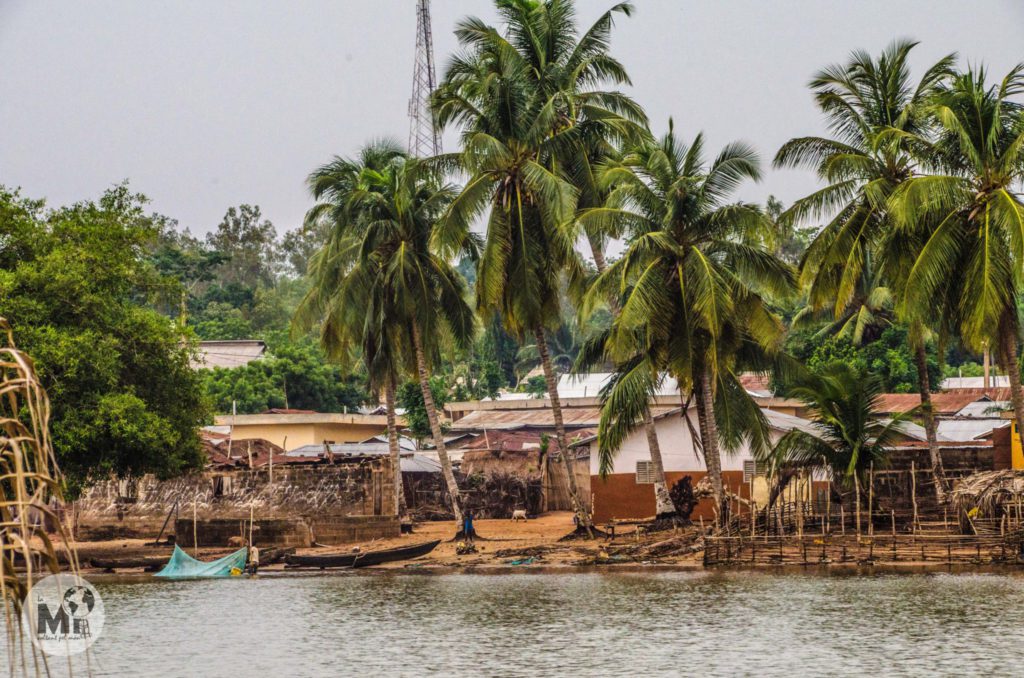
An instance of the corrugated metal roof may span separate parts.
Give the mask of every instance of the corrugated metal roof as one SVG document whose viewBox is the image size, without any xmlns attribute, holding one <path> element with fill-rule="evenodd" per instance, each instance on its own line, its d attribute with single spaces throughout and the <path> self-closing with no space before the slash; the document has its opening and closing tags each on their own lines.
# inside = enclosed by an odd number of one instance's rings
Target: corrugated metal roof
<svg viewBox="0 0 1024 678">
<path fill-rule="evenodd" d="M 558 393 L 561 398 L 575 398 L 598 397 L 603 387 L 607 385 L 613 373 L 594 373 L 583 375 L 562 375 L 559 380 L 558 387 Z M 770 385 L 770 376 L 756 373 L 744 373 L 739 376 L 740 384 L 750 393 L 758 397 L 769 397 L 773 395 Z M 655 396 L 679 396 L 679 386 L 675 379 L 666 374 L 655 392 Z"/>
<path fill-rule="evenodd" d="M 956 412 L 956 417 L 976 417 L 986 419 L 1000 418 L 998 413 L 1010 409 L 1011 405 L 1010 401 L 996 401 L 987 399 L 970 403 Z"/>
<path fill-rule="evenodd" d="M 417 454 L 405 455 L 403 454 L 400 459 L 401 472 L 406 473 L 442 473 L 442 468 L 440 462 L 425 456 Z"/>
<path fill-rule="evenodd" d="M 544 409 L 514 410 L 478 410 L 471 412 L 451 425 L 451 430 L 456 431 L 481 431 L 487 429 L 506 429 L 531 428 L 554 429 L 554 420 L 552 411 L 549 407 Z M 568 407 L 562 409 L 563 422 L 566 428 L 593 428 L 598 426 L 600 418 L 600 407 Z M 660 416 L 682 408 L 669 406 L 657 406 L 651 408 L 652 416 Z"/>
<path fill-rule="evenodd" d="M 954 389 L 984 389 L 984 375 L 977 377 L 955 377 L 947 378 L 942 381 L 941 388 L 945 390 Z M 1009 388 L 1008 376 L 1004 375 L 991 375 L 989 379 L 991 387 L 996 388 Z"/>
<path fill-rule="evenodd" d="M 938 435 L 940 439 L 948 441 L 972 441 L 988 435 L 995 429 L 1004 427 L 1010 424 L 1009 420 L 998 418 L 972 418 L 970 419 L 939 419 L 937 423 Z"/>
<path fill-rule="evenodd" d="M 931 395 L 932 406 L 936 414 L 946 414 L 951 415 L 959 411 L 969 404 L 985 399 L 992 400 L 1009 400 L 1008 394 L 1004 398 L 1002 393 L 1008 389 L 991 389 L 987 391 L 980 389 L 962 389 L 943 393 L 935 393 Z M 919 406 L 921 401 L 919 394 L 906 393 L 902 394 L 890 394 L 881 394 L 877 407 L 878 411 L 886 413 L 907 412 Z"/>
<path fill-rule="evenodd" d="M 254 360 L 259 359 L 264 353 L 266 349 L 265 342 L 258 340 L 220 340 L 218 341 L 200 341 L 198 347 L 198 354 L 191 364 L 193 369 L 212 368 L 231 368 L 243 366 Z"/>
</svg>

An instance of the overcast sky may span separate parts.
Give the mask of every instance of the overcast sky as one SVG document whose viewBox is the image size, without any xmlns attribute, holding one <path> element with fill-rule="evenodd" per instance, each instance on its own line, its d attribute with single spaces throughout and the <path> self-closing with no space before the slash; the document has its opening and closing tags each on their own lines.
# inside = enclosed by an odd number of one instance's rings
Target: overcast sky
<svg viewBox="0 0 1024 678">
<path fill-rule="evenodd" d="M 335 154 L 348 155 L 373 137 L 407 138 L 415 27 L 414 0 L 263 2 L 255 0 L 95 0 L 87 1 L 0 0 L 0 182 L 56 205 L 95 196 L 124 178 L 152 199 L 153 209 L 175 218 L 198 235 L 215 227 L 229 205 L 258 203 L 281 232 L 297 226 L 310 203 L 303 181 L 310 170 Z M 670 114 L 686 137 L 704 129 L 713 150 L 731 139 L 753 142 L 766 163 L 785 139 L 823 131 L 806 85 L 813 72 L 859 48 L 876 53 L 897 36 L 921 41 L 913 56 L 917 71 L 953 50 L 972 62 L 984 61 L 999 78 L 1024 55 L 1024 3 L 1020 0 L 861 0 L 857 2 L 813 0 L 637 0 L 635 16 L 618 22 L 611 49 L 633 77 L 632 95 L 648 110 L 655 131 L 664 131 Z M 468 13 L 493 18 L 489 0 L 434 0 L 432 7 L 435 52 L 441 72 L 454 46 L 453 25 Z M 773 193 L 787 202 L 814 188 L 814 177 L 791 171 L 771 171 L 761 185 L 743 188 L 742 197 L 758 201 Z M 612 0 L 579 0 L 581 24 L 589 24 Z"/>
</svg>

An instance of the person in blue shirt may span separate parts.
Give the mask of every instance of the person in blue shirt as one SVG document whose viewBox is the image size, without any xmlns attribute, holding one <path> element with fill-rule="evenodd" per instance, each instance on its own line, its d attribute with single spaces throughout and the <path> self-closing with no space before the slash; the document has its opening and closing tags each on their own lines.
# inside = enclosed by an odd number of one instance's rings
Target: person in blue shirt
<svg viewBox="0 0 1024 678">
<path fill-rule="evenodd" d="M 475 532 L 473 524 L 473 515 L 472 510 L 467 509 L 464 514 L 463 527 L 464 537 L 467 543 L 473 543 L 475 536 Z"/>
</svg>

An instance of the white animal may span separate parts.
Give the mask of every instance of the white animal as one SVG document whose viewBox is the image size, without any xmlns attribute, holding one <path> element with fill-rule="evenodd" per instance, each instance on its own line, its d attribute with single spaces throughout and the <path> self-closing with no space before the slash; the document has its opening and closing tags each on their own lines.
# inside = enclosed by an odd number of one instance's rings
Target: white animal
<svg viewBox="0 0 1024 678">
<path fill-rule="evenodd" d="M 522 509 L 518 509 L 513 511 L 511 520 L 516 523 L 520 519 L 527 522 L 527 517 L 526 510 Z"/>
</svg>

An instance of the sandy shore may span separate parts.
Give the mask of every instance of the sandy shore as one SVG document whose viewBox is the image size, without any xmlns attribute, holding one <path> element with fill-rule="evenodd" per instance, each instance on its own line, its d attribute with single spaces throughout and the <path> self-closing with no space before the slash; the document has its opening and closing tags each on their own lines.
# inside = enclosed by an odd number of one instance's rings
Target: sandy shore
<svg viewBox="0 0 1024 678">
<path fill-rule="evenodd" d="M 413 534 L 344 545 L 299 549 L 297 553 L 322 555 L 351 552 L 355 548 L 365 551 L 386 549 L 436 540 L 442 541 L 429 555 L 417 559 L 383 564 L 362 571 L 399 571 L 437 573 L 466 571 L 495 572 L 517 571 L 554 572 L 597 567 L 611 567 L 622 572 L 664 569 L 703 569 L 703 557 L 696 528 L 660 531 L 649 534 L 637 533 L 632 525 L 620 527 L 614 539 L 599 537 L 593 540 L 559 541 L 574 530 L 572 513 L 555 512 L 528 521 L 476 520 L 478 536 L 473 553 L 458 553 L 461 543 L 454 540 L 455 526 L 452 522 L 430 522 L 417 524 Z M 889 571 L 986 571 L 1021 570 L 1020 565 L 946 563 L 909 559 L 898 562 L 841 562 L 775 565 L 723 565 L 715 569 L 754 569 L 764 571 L 821 571 L 863 573 Z M 76 544 L 79 560 L 86 574 L 100 574 L 102 570 L 88 566 L 92 559 L 113 559 L 170 557 L 172 546 L 149 546 L 142 540 L 118 540 Z M 202 560 L 213 560 L 237 549 L 226 548 L 201 548 L 195 556 Z M 261 568 L 261 572 L 319 572 L 319 568 L 294 570 L 279 563 Z M 142 574 L 143 568 L 118 569 L 119 574 Z"/>
<path fill-rule="evenodd" d="M 335 546 L 299 549 L 298 553 L 319 555 L 350 552 L 355 548 L 365 551 L 405 546 L 440 539 L 441 543 L 427 556 L 418 559 L 385 564 L 373 569 L 488 569 L 525 568 L 537 569 L 597 565 L 639 564 L 645 562 L 642 555 L 623 551 L 642 551 L 644 546 L 671 538 L 673 532 L 644 535 L 640 540 L 632 527 L 621 528 L 614 539 L 558 541 L 574 530 L 572 512 L 554 512 L 532 520 L 515 522 L 499 519 L 474 521 L 479 538 L 475 542 L 476 553 L 457 553 L 461 542 L 454 541 L 455 527 L 452 522 L 430 522 L 416 524 L 414 533 L 392 538 Z M 92 559 L 116 559 L 171 556 L 172 547 L 147 545 L 144 540 L 125 539 L 100 542 L 80 542 L 75 544 L 84 573 L 97 573 L 101 571 L 88 565 Z M 700 567 L 700 554 L 689 553 L 645 560 L 649 562 Z M 202 560 L 216 559 L 236 549 L 226 548 L 200 548 L 197 554 L 189 553 Z M 266 570 L 284 570 L 283 563 L 260 568 Z M 142 568 L 129 568 L 118 572 L 141 572 Z"/>
</svg>

